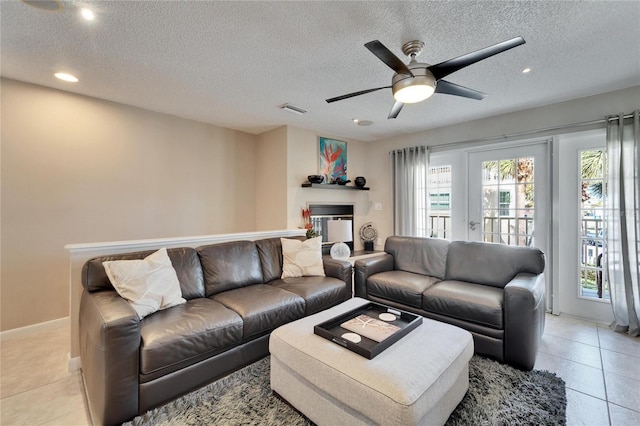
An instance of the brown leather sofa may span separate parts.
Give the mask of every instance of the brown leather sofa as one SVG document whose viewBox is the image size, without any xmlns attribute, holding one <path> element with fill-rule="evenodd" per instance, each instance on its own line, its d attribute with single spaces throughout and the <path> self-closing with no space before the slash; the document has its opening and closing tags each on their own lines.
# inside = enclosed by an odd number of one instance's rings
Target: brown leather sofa
<svg viewBox="0 0 640 426">
<path fill-rule="evenodd" d="M 476 353 L 488 356 L 526 370 L 531 370 L 534 366 L 539 343 L 544 329 L 545 301 L 544 254 L 536 248 L 506 246 L 498 244 L 409 237 L 389 237 L 385 244 L 385 255 L 355 261 L 355 295 L 458 326 L 472 332 Z"/>
<path fill-rule="evenodd" d="M 85 262 L 82 273 L 83 292 L 79 320 L 82 372 L 94 424 L 119 424 L 204 385 L 267 355 L 270 332 L 281 325 L 328 308 L 351 297 L 352 269 L 350 263 L 331 259 L 324 260 L 325 277 L 280 278 L 282 271 L 282 251 L 279 237 L 256 241 L 238 241 L 191 248 L 168 249 L 168 253 L 179 280 L 183 296 L 188 302 L 152 314 L 140 320 L 129 304 L 113 288 L 101 263 L 108 260 L 142 259 L 153 251 L 98 257 Z"/>
</svg>

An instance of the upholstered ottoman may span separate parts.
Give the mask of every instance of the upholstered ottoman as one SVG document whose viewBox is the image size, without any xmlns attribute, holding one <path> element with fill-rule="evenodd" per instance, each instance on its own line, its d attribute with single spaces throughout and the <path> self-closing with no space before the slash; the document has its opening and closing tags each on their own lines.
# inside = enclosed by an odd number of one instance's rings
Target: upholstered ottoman
<svg viewBox="0 0 640 426">
<path fill-rule="evenodd" d="M 468 390 L 468 364 L 474 350 L 471 333 L 457 327 L 424 318 L 421 325 L 373 359 L 369 360 L 341 346 L 314 334 L 313 326 L 371 301 L 355 298 L 314 315 L 284 325 L 272 332 L 269 344 L 271 355 L 271 389 L 318 425 L 341 424 L 427 425 L 443 424 Z"/>
</svg>

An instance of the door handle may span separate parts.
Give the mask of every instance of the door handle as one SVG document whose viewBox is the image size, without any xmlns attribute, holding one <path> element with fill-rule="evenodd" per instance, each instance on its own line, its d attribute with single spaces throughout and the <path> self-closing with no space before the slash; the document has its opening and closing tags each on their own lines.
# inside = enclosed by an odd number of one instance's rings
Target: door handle
<svg viewBox="0 0 640 426">
<path fill-rule="evenodd" d="M 470 221 L 469 224 L 469 229 L 473 231 L 474 231 L 476 230 L 475 226 L 480 224 L 479 223 L 472 221 Z"/>
</svg>

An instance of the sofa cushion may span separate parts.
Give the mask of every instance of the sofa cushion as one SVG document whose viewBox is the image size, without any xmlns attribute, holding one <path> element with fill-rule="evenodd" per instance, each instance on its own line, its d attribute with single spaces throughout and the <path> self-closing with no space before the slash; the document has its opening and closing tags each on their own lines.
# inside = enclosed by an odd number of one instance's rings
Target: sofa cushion
<svg viewBox="0 0 640 426">
<path fill-rule="evenodd" d="M 206 294 L 207 298 L 221 292 L 263 282 L 261 263 L 257 248 L 253 241 L 234 241 L 230 242 L 197 247 L 197 251 L 200 257 L 204 275 Z"/>
<path fill-rule="evenodd" d="M 216 294 L 213 298 L 238 314 L 242 318 L 244 326 L 243 339 L 248 340 L 254 337 L 267 333 L 283 324 L 303 317 L 305 312 L 305 299 L 295 294 L 279 288 L 263 284 L 257 284 L 251 286 L 227 291 Z"/>
<path fill-rule="evenodd" d="M 503 307 L 504 291 L 498 288 L 474 283 L 450 280 L 438 282 L 423 293 L 423 310 L 483 325 L 497 329 L 503 329 Z"/>
<path fill-rule="evenodd" d="M 257 240 L 255 242 L 260 257 L 264 282 L 265 283 L 280 279 L 282 274 L 283 257 L 281 239 L 279 238 L 273 238 Z M 301 236 L 299 237 L 288 237 L 291 239 L 305 240 L 307 237 Z"/>
<path fill-rule="evenodd" d="M 182 295 L 177 275 L 165 248 L 163 248 L 142 259 L 109 261 L 103 262 L 103 266 L 111 283 L 121 297 L 127 300 L 135 311 L 140 319 L 157 311 L 181 304 L 186 302 Z"/>
<path fill-rule="evenodd" d="M 142 381 L 148 381 L 196 363 L 237 344 L 242 339 L 243 323 L 240 316 L 220 303 L 207 298 L 191 299 L 185 304 L 173 307 L 164 311 L 160 311 L 144 319 L 140 325 L 141 344 L 140 355 L 140 371 Z"/>
<path fill-rule="evenodd" d="M 283 254 L 282 278 L 309 276 L 325 276 L 324 267 L 322 257 L 322 237 L 320 236 L 303 241 L 292 239 L 281 238 Z"/>
<path fill-rule="evenodd" d="M 385 244 L 385 251 L 394 257 L 394 269 L 435 277 L 441 280 L 445 278 L 449 244 L 449 240 L 431 238 L 403 237 L 394 236 L 387 238 Z"/>
<path fill-rule="evenodd" d="M 534 274 L 539 274 L 543 272 L 545 267 L 544 255 L 539 249 L 530 247 L 518 247 L 492 243 L 488 243 L 464 241 L 453 241 L 450 245 L 447 263 L 446 280 L 456 280 L 483 284 L 503 288 L 513 277 L 522 272 Z"/>
<path fill-rule="evenodd" d="M 440 280 L 437 278 L 420 274 L 397 270 L 374 274 L 367 279 L 367 293 L 374 296 L 404 304 L 417 308 L 422 308 L 422 293 Z"/>
<path fill-rule="evenodd" d="M 299 277 L 295 278 L 288 278 L 272 281 L 270 284 L 276 287 L 290 292 L 296 294 L 305 300 L 305 315 L 309 315 L 321 311 L 347 299 L 350 295 L 350 291 L 342 280 L 330 277 Z"/>
<path fill-rule="evenodd" d="M 203 297 L 205 293 L 204 284 L 200 262 L 196 250 L 192 248 L 175 248 L 171 249 L 167 249 L 167 253 L 176 272 L 180 285 L 183 297 L 187 299 L 199 297 Z M 126 260 L 143 259 L 154 252 L 154 250 L 96 257 L 87 261 L 83 266 L 82 275 L 82 282 L 84 287 L 90 292 L 102 290 L 113 289 L 102 263 L 106 261 Z"/>
</svg>

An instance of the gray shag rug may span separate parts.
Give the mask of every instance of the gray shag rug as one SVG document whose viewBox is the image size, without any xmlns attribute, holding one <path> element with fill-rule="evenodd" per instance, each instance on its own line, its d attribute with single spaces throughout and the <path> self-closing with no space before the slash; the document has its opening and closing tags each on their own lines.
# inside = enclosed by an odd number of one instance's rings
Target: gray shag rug
<svg viewBox="0 0 640 426">
<path fill-rule="evenodd" d="M 448 425 L 566 425 L 566 394 L 564 381 L 551 372 L 536 370 L 525 372 L 489 359 L 474 355 L 470 362 L 470 384 L 467 393 L 447 421 Z M 310 421 L 273 394 L 270 388 L 270 363 L 267 357 L 211 384 L 134 419 L 125 425 L 142 426 L 175 425 L 313 425 Z"/>
</svg>

